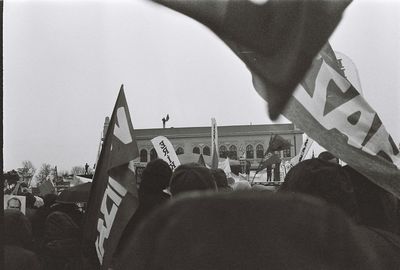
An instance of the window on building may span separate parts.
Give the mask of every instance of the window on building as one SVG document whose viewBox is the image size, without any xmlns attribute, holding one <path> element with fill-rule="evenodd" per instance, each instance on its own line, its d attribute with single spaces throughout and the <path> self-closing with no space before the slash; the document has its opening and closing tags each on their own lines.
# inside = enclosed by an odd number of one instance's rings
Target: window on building
<svg viewBox="0 0 400 270">
<path fill-rule="evenodd" d="M 256 158 L 263 158 L 264 154 L 264 149 L 263 145 L 259 144 L 256 146 Z"/>
<path fill-rule="evenodd" d="M 219 147 L 219 157 L 222 158 L 226 158 L 228 156 L 228 152 L 226 146 L 223 145 Z"/>
<path fill-rule="evenodd" d="M 210 147 L 206 146 L 203 148 L 203 155 L 211 156 L 210 155 Z"/>
<path fill-rule="evenodd" d="M 142 149 L 140 152 L 140 162 L 147 162 L 148 158 L 147 155 L 147 151 L 146 149 Z"/>
<path fill-rule="evenodd" d="M 198 147 L 194 147 L 193 149 L 193 153 L 198 154 L 200 154 L 200 148 Z"/>
<path fill-rule="evenodd" d="M 229 158 L 232 159 L 236 160 L 238 159 L 237 156 L 237 147 L 235 145 L 231 145 L 229 148 Z"/>
<path fill-rule="evenodd" d="M 176 151 L 176 154 L 179 155 L 184 154 L 184 149 L 182 147 L 178 147 Z"/>
<path fill-rule="evenodd" d="M 252 145 L 247 145 L 246 150 L 246 158 L 249 159 L 253 159 L 254 157 L 254 149 Z"/>
<path fill-rule="evenodd" d="M 291 157 L 291 149 L 290 148 L 288 149 L 283 150 L 283 156 L 284 158 Z"/>
<path fill-rule="evenodd" d="M 155 149 L 153 147 L 150 151 L 150 161 L 152 161 L 158 158 L 158 156 Z"/>
</svg>

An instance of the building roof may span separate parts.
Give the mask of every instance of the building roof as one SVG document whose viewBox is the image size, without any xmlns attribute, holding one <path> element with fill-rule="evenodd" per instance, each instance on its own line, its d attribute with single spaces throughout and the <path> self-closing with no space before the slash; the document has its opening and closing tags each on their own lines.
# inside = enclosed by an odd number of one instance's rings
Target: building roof
<svg viewBox="0 0 400 270">
<path fill-rule="evenodd" d="M 244 125 L 222 126 L 218 126 L 218 137 L 237 136 L 265 135 L 269 135 L 278 134 L 282 135 L 287 134 L 303 134 L 303 132 L 295 128 L 293 124 L 270 124 L 268 125 Z M 172 128 L 140 129 L 135 129 L 135 136 L 137 140 L 142 140 L 151 139 L 157 136 L 166 136 L 170 139 L 177 138 L 209 137 L 211 133 L 211 126 L 204 127 L 194 127 Z"/>
</svg>

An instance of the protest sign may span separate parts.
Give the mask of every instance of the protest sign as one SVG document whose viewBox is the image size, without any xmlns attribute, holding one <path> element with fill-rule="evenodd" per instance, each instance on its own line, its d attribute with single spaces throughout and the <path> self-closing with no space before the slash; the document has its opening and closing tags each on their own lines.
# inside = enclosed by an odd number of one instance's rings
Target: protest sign
<svg viewBox="0 0 400 270">
<path fill-rule="evenodd" d="M 26 198 L 25 196 L 11 195 L 7 195 L 9 194 L 5 195 L 4 196 L 4 209 L 12 209 L 21 211 L 24 214 L 26 214 Z"/>
</svg>

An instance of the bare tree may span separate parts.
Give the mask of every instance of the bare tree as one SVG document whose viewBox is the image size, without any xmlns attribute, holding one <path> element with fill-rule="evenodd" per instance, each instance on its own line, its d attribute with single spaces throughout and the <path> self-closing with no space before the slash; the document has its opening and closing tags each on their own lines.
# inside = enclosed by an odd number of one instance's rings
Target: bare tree
<svg viewBox="0 0 400 270">
<path fill-rule="evenodd" d="M 36 169 L 33 165 L 31 161 L 26 160 L 22 162 L 22 168 L 18 168 L 17 171 L 20 177 L 20 180 L 22 180 L 27 183 L 31 183 L 30 182 L 36 171 Z"/>
<path fill-rule="evenodd" d="M 39 170 L 38 174 L 36 176 L 36 181 L 39 186 L 43 181 L 47 180 L 48 175 L 49 177 L 52 171 L 51 165 L 44 162 Z"/>
<path fill-rule="evenodd" d="M 71 173 L 71 174 L 75 175 L 84 174 L 85 172 L 85 168 L 82 166 L 74 166 L 73 168 L 72 166 Z"/>
</svg>

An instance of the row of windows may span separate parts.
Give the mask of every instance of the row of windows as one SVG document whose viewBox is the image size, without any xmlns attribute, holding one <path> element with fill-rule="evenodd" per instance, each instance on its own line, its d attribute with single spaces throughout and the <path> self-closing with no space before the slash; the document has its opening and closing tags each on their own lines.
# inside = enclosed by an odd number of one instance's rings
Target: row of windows
<svg viewBox="0 0 400 270">
<path fill-rule="evenodd" d="M 230 145 L 229 149 L 223 145 L 219 147 L 219 157 L 224 158 L 230 157 L 228 158 L 238 160 L 237 147 L 234 145 Z M 257 144 L 255 151 L 255 158 L 262 158 L 264 155 L 264 148 L 262 144 Z M 254 159 L 254 148 L 251 144 L 246 147 L 246 159 Z M 148 159 L 147 150 L 143 148 L 140 152 L 140 162 L 147 162 Z M 157 154 L 154 148 L 150 150 L 150 160 L 153 160 L 157 158 Z M 283 150 L 283 158 L 291 157 L 291 149 Z M 203 155 L 210 156 L 210 149 L 207 145 L 203 149 Z M 182 147 L 178 147 L 175 154 L 179 155 L 184 154 L 184 150 Z M 196 154 L 200 154 L 200 148 L 197 146 L 193 148 L 192 152 Z"/>
</svg>

